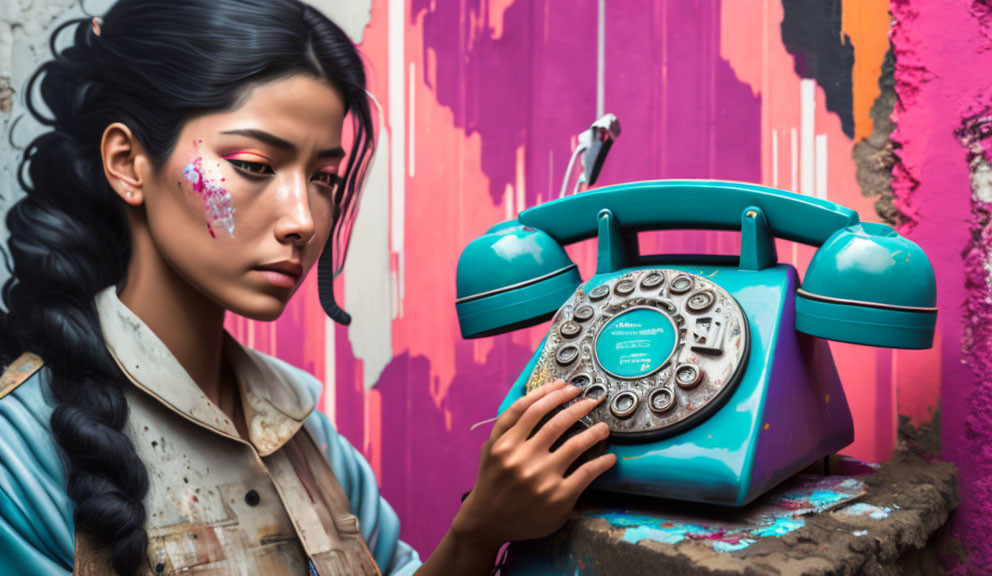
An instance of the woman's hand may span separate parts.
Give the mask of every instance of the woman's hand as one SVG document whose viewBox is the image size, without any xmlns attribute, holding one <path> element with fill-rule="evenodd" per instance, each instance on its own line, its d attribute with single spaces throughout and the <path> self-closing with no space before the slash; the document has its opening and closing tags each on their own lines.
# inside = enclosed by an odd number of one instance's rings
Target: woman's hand
<svg viewBox="0 0 992 576">
<path fill-rule="evenodd" d="M 579 496 L 589 484 L 614 464 L 617 458 L 612 454 L 605 454 L 584 463 L 567 476 L 566 471 L 581 454 L 609 436 L 609 427 L 604 423 L 599 423 L 568 439 L 552 452 L 551 447 L 570 428 L 599 404 L 603 399 L 583 399 L 559 411 L 534 433 L 535 428 L 549 413 L 578 396 L 580 389 L 557 381 L 542 386 L 514 402 L 496 421 L 490 437 L 482 447 L 479 471 L 475 486 L 456 516 L 448 533 L 418 574 L 487 574 L 492 565 L 499 547 L 507 541 L 530 539 L 547 536 L 564 525 Z"/>
<path fill-rule="evenodd" d="M 615 455 L 607 454 L 585 463 L 565 478 L 565 472 L 581 454 L 609 436 L 609 425 L 601 422 L 568 439 L 553 452 L 549 451 L 553 444 L 580 419 L 593 410 L 603 400 L 587 398 L 573 404 L 557 413 L 532 435 L 535 428 L 546 415 L 577 396 L 581 390 L 557 381 L 543 386 L 517 400 L 497 419 L 489 439 L 483 445 L 476 484 L 453 522 L 452 529 L 474 540 L 502 545 L 506 541 L 531 539 L 548 535 L 564 525 L 579 496 L 589 484 L 615 463 Z"/>
</svg>

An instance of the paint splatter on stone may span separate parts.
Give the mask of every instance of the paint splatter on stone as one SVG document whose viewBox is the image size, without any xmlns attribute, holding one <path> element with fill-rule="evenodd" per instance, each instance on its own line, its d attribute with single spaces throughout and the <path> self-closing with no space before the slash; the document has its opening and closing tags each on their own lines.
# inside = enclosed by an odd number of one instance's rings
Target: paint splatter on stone
<svg viewBox="0 0 992 576">
<path fill-rule="evenodd" d="M 624 530 L 622 539 L 633 544 L 647 540 L 673 545 L 686 541 L 695 541 L 709 544 L 716 552 L 732 552 L 746 548 L 763 538 L 781 537 L 805 526 L 803 516 L 822 512 L 864 495 L 864 483 L 856 478 L 832 476 L 825 477 L 801 475 L 784 487 L 765 497 L 744 511 L 736 512 L 732 518 L 705 519 L 676 515 L 651 515 L 626 511 L 606 511 L 590 514 L 590 517 L 606 519 L 611 526 Z"/>
<path fill-rule="evenodd" d="M 864 517 L 879 520 L 888 518 L 893 509 L 889 507 L 880 507 L 864 503 L 857 503 L 839 510 L 839 513 L 852 516 Z"/>
<path fill-rule="evenodd" d="M 232 239 L 234 235 L 234 214 L 233 199 L 227 190 L 220 184 L 224 179 L 215 179 L 205 172 L 202 156 L 199 150 L 199 145 L 203 141 L 197 138 L 194 142 L 195 153 L 193 157 L 183 170 L 183 176 L 191 183 L 194 192 L 199 195 L 206 211 L 207 219 L 207 227 L 211 237 L 216 237 L 212 225 L 220 225 Z"/>
</svg>

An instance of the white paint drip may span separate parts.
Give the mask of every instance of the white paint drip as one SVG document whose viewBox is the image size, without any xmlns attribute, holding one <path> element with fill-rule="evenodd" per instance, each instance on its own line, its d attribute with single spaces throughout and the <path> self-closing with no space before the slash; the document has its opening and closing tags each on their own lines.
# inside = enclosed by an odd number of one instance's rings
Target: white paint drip
<svg viewBox="0 0 992 576">
<path fill-rule="evenodd" d="M 516 210 L 517 215 L 526 208 L 525 181 L 525 147 L 522 145 L 517 148 L 516 152 L 515 191 L 517 195 Z"/>
<path fill-rule="evenodd" d="M 815 117 L 815 79 L 802 79 L 800 85 L 801 108 L 800 127 L 800 193 L 807 196 L 812 196 L 816 193 L 814 187 L 815 183 L 814 161 L 815 145 L 814 141 Z"/>
<path fill-rule="evenodd" d="M 772 166 L 772 188 L 778 188 L 778 182 L 779 178 L 778 169 L 778 135 L 777 130 L 773 129 L 772 131 L 771 144 L 772 150 L 771 154 Z"/>
<path fill-rule="evenodd" d="M 408 153 L 407 163 L 408 165 L 407 175 L 412 179 L 415 174 L 415 92 L 414 88 L 415 76 L 415 64 L 411 61 L 409 64 L 409 71 L 408 80 L 409 84 L 407 98 L 408 96 L 408 120 L 409 124 L 407 149 Z"/>
<path fill-rule="evenodd" d="M 798 138 L 796 129 L 792 128 L 790 131 L 790 142 L 791 152 L 790 156 L 791 170 L 790 191 L 798 194 Z"/>
<path fill-rule="evenodd" d="M 390 154 L 390 207 L 389 214 L 391 251 L 396 254 L 397 262 L 396 278 L 397 300 L 396 316 L 402 319 L 405 284 L 405 264 L 404 249 L 405 227 L 405 178 L 406 172 L 404 164 L 406 157 L 404 147 L 406 142 L 405 131 L 405 90 L 404 73 L 406 69 L 404 65 L 405 31 L 405 0 L 389 0 L 388 9 L 388 68 L 389 124 L 391 145 Z"/>
<path fill-rule="evenodd" d="M 827 134 L 818 134 L 815 139 L 815 196 L 820 199 L 827 199 L 827 185 L 828 181 L 827 162 L 828 157 Z"/>
<path fill-rule="evenodd" d="M 391 333 L 394 307 L 394 285 L 390 267 L 389 220 L 389 158 L 381 157 L 389 154 L 390 135 L 380 130 L 380 143 L 368 167 L 364 196 L 353 226 L 352 242 L 361 252 L 360 257 L 346 259 L 344 275 L 345 308 L 355 319 L 348 328 L 348 336 L 354 355 L 363 362 L 363 384 L 367 390 L 374 386 L 393 356 Z"/>
</svg>

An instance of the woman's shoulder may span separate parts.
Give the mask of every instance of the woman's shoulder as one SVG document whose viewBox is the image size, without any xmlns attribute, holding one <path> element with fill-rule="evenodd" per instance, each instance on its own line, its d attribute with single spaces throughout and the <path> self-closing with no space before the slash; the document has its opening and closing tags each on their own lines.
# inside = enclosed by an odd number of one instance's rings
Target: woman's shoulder
<svg viewBox="0 0 992 576">
<path fill-rule="evenodd" d="M 58 573 L 71 570 L 73 559 L 73 505 L 66 493 L 64 472 L 51 430 L 50 421 L 54 403 L 48 388 L 49 371 L 39 359 L 22 356 L 9 365 L 0 378 L 0 565 L 24 567 L 23 573 Z"/>
</svg>

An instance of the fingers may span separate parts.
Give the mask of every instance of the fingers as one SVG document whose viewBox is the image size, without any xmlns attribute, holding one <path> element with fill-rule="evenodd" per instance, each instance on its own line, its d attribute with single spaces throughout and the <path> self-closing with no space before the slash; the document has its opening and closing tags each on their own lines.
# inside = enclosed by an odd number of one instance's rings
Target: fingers
<svg viewBox="0 0 992 576">
<path fill-rule="evenodd" d="M 542 451 L 547 450 L 571 427 L 580 419 L 588 414 L 600 404 L 603 397 L 595 398 L 586 398 L 575 403 L 561 411 L 553 417 L 539 429 L 531 440 L 535 448 Z"/>
<path fill-rule="evenodd" d="M 493 441 L 501 436 L 509 429 L 516 424 L 519 419 L 530 406 L 548 394 L 556 391 L 562 388 L 565 384 L 563 380 L 557 380 L 541 386 L 518 399 L 498 417 L 494 425 L 490 437 Z"/>
<path fill-rule="evenodd" d="M 575 502 L 583 491 L 597 478 L 613 466 L 616 462 L 616 455 L 612 453 L 608 453 L 583 464 L 570 475 L 564 479 L 561 486 L 570 502 Z"/>
<path fill-rule="evenodd" d="M 595 445 L 609 436 L 609 426 L 604 422 L 600 422 L 570 438 L 553 453 L 551 457 L 556 468 L 563 474 L 576 459 Z"/>
<path fill-rule="evenodd" d="M 530 405 L 519 418 L 517 422 L 506 432 L 506 436 L 516 441 L 522 442 L 528 438 L 538 422 L 552 410 L 577 396 L 581 391 L 578 387 L 566 386 L 547 394 Z"/>
</svg>

